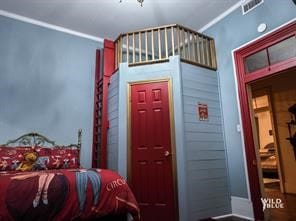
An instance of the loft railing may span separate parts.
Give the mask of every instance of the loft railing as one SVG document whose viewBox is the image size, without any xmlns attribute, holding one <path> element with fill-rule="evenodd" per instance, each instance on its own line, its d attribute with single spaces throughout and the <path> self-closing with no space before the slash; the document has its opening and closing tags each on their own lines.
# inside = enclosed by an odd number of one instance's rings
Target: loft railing
<svg viewBox="0 0 296 221">
<path fill-rule="evenodd" d="M 149 64 L 159 62 L 168 61 L 169 56 L 179 55 L 182 61 L 196 65 L 212 69 L 217 69 L 216 61 L 216 57 L 214 39 L 210 37 L 187 28 L 176 24 L 140 30 L 123 34 L 118 37 L 115 42 L 115 65 L 117 69 L 120 63 L 127 63 L 130 65 L 136 65 Z"/>
</svg>

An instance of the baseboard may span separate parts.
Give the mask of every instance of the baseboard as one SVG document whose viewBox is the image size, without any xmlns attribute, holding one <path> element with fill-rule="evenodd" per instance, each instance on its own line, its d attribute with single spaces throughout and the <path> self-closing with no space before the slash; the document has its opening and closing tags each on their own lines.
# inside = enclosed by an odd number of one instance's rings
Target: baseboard
<svg viewBox="0 0 296 221">
<path fill-rule="evenodd" d="M 244 219 L 253 221 L 255 219 L 253 218 L 244 216 L 236 214 L 227 214 L 223 215 L 214 217 L 212 217 L 212 219 L 217 220 L 229 217 L 236 217 Z"/>
<path fill-rule="evenodd" d="M 214 217 L 211 218 L 213 219 L 220 219 L 233 216 L 233 214 L 227 214 L 223 215 Z"/>
<path fill-rule="evenodd" d="M 231 203 L 232 211 L 232 215 L 235 216 L 246 219 L 253 220 L 254 220 L 254 215 L 253 210 L 252 203 L 249 199 L 232 196 L 231 197 Z"/>
</svg>

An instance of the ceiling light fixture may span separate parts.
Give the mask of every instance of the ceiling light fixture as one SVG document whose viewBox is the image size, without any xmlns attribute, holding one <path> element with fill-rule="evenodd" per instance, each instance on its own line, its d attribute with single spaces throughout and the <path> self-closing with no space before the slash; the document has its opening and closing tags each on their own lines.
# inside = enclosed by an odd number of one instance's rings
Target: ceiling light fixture
<svg viewBox="0 0 296 221">
<path fill-rule="evenodd" d="M 143 4 L 144 0 L 137 0 L 141 5 L 142 8 L 143 6 Z M 120 4 L 122 1 L 123 0 L 120 0 Z"/>
</svg>

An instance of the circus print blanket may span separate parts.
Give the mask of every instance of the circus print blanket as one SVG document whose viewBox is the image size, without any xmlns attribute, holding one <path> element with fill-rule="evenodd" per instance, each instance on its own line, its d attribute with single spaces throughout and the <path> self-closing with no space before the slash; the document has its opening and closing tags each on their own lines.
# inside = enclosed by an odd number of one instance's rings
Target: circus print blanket
<svg viewBox="0 0 296 221">
<path fill-rule="evenodd" d="M 75 220 L 96 219 L 113 214 L 124 214 L 129 213 L 133 216 L 134 220 L 140 219 L 139 208 L 134 196 L 125 180 L 116 173 L 109 170 L 93 169 L 61 169 L 59 170 L 53 170 L 30 172 L 23 172 L 19 173 L 10 171 L 0 173 L 0 221 L 7 221 L 11 220 L 20 221 L 29 221 L 33 220 L 38 221 L 52 220 L 56 221 L 65 220 Z"/>
</svg>

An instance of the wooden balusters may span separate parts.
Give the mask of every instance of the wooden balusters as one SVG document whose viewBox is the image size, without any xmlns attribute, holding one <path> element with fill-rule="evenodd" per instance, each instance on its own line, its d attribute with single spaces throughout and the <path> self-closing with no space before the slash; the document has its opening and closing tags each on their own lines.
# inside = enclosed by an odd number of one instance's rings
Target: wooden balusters
<svg viewBox="0 0 296 221">
<path fill-rule="evenodd" d="M 169 56 L 179 55 L 182 61 L 212 69 L 217 69 L 214 39 L 179 25 L 168 25 L 154 28 L 141 30 L 120 35 L 115 42 L 115 67 L 118 68 L 120 63 L 126 62 L 130 65 L 138 65 L 164 61 L 168 61 Z"/>
</svg>

